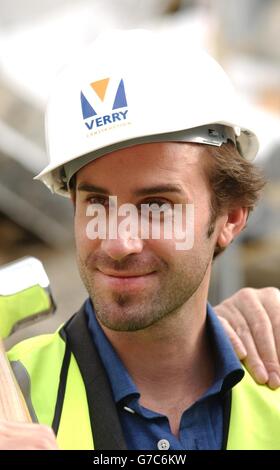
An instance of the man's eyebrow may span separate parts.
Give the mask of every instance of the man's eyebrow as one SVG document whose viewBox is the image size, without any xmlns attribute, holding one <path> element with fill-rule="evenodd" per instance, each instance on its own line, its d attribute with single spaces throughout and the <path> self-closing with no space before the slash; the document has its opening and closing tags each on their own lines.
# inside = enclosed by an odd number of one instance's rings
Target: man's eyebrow
<svg viewBox="0 0 280 470">
<path fill-rule="evenodd" d="M 105 188 L 103 188 L 99 186 L 87 183 L 80 183 L 77 188 L 78 191 L 89 192 L 98 193 L 108 195 L 110 195 L 110 192 Z"/>
<path fill-rule="evenodd" d="M 181 195 L 185 195 L 185 192 L 181 185 L 175 184 L 159 184 L 161 185 L 157 185 L 143 188 L 135 190 L 134 193 L 137 196 L 143 196 L 152 194 L 167 193 L 176 193 Z"/>
<path fill-rule="evenodd" d="M 181 195 L 185 195 L 185 192 L 181 186 L 177 184 L 159 184 L 161 185 L 156 185 L 137 189 L 133 192 L 135 196 L 143 196 L 155 194 L 170 193 L 176 193 Z M 108 189 L 89 183 L 79 183 L 77 190 L 79 191 L 97 193 L 107 195 L 111 194 Z"/>
</svg>

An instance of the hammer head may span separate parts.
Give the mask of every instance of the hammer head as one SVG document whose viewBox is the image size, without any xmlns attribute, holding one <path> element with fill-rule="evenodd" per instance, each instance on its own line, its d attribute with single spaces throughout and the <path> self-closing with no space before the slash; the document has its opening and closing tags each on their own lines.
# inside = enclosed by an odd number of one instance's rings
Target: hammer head
<svg viewBox="0 0 280 470">
<path fill-rule="evenodd" d="M 37 259 L 33 257 L 27 257 L 0 267 L 0 337 L 7 338 L 11 333 L 24 326 L 40 319 L 55 312 L 56 308 L 51 292 L 48 277 L 41 262 Z"/>
</svg>

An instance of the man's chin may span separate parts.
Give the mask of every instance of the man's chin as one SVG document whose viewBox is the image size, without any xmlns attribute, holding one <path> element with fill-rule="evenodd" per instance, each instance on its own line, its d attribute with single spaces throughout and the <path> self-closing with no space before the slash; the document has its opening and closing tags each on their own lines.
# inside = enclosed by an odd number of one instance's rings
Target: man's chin
<svg viewBox="0 0 280 470">
<path fill-rule="evenodd" d="M 143 330 L 149 327 L 159 320 L 158 319 L 152 318 L 143 317 L 139 316 L 139 309 L 135 312 L 129 311 L 129 309 L 121 309 L 120 308 L 110 309 L 110 313 L 103 310 L 96 309 L 96 316 L 101 325 L 113 331 L 126 332 L 133 332 Z"/>
</svg>

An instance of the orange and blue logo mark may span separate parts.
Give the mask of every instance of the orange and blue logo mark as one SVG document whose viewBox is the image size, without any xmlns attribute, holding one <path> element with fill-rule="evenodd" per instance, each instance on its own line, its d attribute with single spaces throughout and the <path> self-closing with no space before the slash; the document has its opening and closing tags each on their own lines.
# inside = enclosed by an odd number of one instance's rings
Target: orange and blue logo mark
<svg viewBox="0 0 280 470">
<path fill-rule="evenodd" d="M 91 83 L 86 98 L 85 93 L 81 92 L 81 106 L 84 123 L 88 130 L 92 130 L 99 127 L 105 126 L 109 124 L 113 124 L 119 121 L 126 120 L 128 110 L 116 111 L 127 107 L 127 102 L 123 78 L 120 80 L 115 88 L 116 92 L 112 94 L 112 85 L 114 88 L 115 82 L 112 84 L 108 101 L 107 94 L 108 86 L 110 82 L 110 78 L 105 78 Z"/>
</svg>

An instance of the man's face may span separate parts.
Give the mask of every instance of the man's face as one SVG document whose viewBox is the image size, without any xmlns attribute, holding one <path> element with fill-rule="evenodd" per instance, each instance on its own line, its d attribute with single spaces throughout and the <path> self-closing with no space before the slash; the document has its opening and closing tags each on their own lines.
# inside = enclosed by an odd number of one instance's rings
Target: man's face
<svg viewBox="0 0 280 470">
<path fill-rule="evenodd" d="M 79 269 L 84 283 L 94 304 L 97 317 L 102 324 L 110 329 L 122 331 L 133 331 L 146 328 L 180 309 L 205 283 L 209 276 L 211 262 L 219 228 L 218 223 L 211 238 L 207 234 L 211 217 L 210 204 L 210 194 L 204 170 L 207 166 L 209 157 L 203 146 L 192 144 L 168 143 L 151 143 L 137 146 L 114 152 L 87 165 L 77 173 L 76 194 L 75 232 Z M 86 214 L 87 207 L 93 203 L 103 204 L 107 211 L 109 195 L 117 196 L 118 204 L 131 203 L 139 209 L 141 204 L 168 203 L 171 207 L 175 204 L 194 204 L 194 246 L 191 250 L 177 251 L 175 239 L 141 239 L 123 235 L 115 239 L 102 239 L 90 240 L 85 231 L 90 219 Z"/>
</svg>

